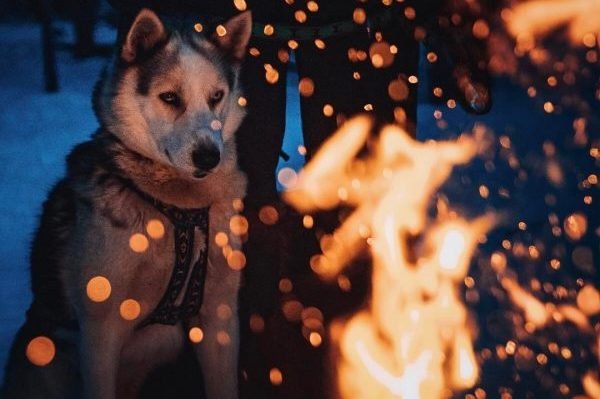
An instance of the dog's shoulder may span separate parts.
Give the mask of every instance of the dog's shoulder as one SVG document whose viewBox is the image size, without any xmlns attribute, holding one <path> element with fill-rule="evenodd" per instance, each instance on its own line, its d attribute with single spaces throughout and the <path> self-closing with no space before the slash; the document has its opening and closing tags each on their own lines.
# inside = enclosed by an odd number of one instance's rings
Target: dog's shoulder
<svg viewBox="0 0 600 399">
<path fill-rule="evenodd" d="M 134 220 L 139 220 L 139 204 L 143 201 L 130 190 L 130 184 L 116 165 L 115 159 L 123 149 L 121 143 L 114 137 L 99 130 L 91 139 L 76 146 L 67 158 L 67 175 L 65 180 L 72 191 L 78 208 L 107 219 L 111 226 L 117 228 L 126 228 L 132 224 Z"/>
<path fill-rule="evenodd" d="M 113 154 L 117 147 L 116 142 L 109 137 L 104 131 L 98 130 L 90 139 L 75 146 L 67 157 L 67 174 L 66 179 L 72 184 L 86 184 L 96 181 L 98 178 L 105 179 L 116 170 L 112 163 Z"/>
</svg>

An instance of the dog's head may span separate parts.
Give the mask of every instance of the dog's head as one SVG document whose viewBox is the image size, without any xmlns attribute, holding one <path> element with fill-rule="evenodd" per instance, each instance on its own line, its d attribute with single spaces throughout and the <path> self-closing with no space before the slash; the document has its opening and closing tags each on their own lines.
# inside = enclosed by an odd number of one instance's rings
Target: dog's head
<svg viewBox="0 0 600 399">
<path fill-rule="evenodd" d="M 143 8 L 138 14 L 125 37 L 112 69 L 107 74 L 99 85 L 94 99 L 96 112 L 104 126 L 119 138 L 130 149 L 146 157 L 175 169 L 183 176 L 191 178 L 201 178 L 227 164 L 235 163 L 234 135 L 244 116 L 243 108 L 237 103 L 241 94 L 238 81 L 240 67 L 251 32 L 251 17 L 249 12 L 239 14 L 220 26 L 212 36 L 207 37 L 196 32 L 193 25 L 182 28 L 171 28 L 152 11 Z"/>
</svg>

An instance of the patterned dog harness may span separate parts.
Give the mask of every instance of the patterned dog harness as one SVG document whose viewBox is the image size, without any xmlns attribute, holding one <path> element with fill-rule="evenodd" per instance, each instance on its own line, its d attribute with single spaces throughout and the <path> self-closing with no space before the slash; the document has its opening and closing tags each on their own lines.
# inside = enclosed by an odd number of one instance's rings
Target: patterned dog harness
<svg viewBox="0 0 600 399">
<path fill-rule="evenodd" d="M 136 328 L 141 328 L 154 323 L 173 325 L 180 321 L 185 321 L 198 313 L 202 305 L 207 268 L 209 238 L 209 207 L 194 209 L 182 209 L 162 202 L 152 197 L 130 184 L 133 190 L 145 200 L 151 204 L 160 212 L 167 217 L 172 224 L 174 229 L 175 256 L 174 265 L 169 284 L 158 305 Z M 196 227 L 204 234 L 204 245 L 200 252 L 199 258 L 189 270 L 192 263 Z M 180 305 L 175 304 L 185 288 L 185 292 Z"/>
</svg>

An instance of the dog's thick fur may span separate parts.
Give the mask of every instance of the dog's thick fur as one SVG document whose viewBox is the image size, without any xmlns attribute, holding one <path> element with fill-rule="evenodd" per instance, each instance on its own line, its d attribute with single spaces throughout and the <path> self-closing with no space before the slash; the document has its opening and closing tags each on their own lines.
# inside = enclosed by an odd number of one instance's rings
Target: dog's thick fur
<svg viewBox="0 0 600 399">
<path fill-rule="evenodd" d="M 113 63 L 99 83 L 94 96 L 94 105 L 102 128 L 90 140 L 76 147 L 69 157 L 67 176 L 55 186 L 45 204 L 40 226 L 32 248 L 32 286 L 34 299 L 26 320 L 15 341 L 7 367 L 4 394 L 7 399 L 134 398 L 148 373 L 158 365 L 175 359 L 187 341 L 187 327 L 199 324 L 205 334 L 202 342 L 193 346 L 204 375 L 206 394 L 209 399 L 237 398 L 237 359 L 238 347 L 237 294 L 241 273 L 228 267 L 222 249 L 214 243 L 215 234 L 220 231 L 229 233 L 229 246 L 240 248 L 239 238 L 228 232 L 234 199 L 244 197 L 246 181 L 237 166 L 234 135 L 245 114 L 237 102 L 241 93 L 238 82 L 239 69 L 250 34 L 251 22 L 249 13 L 240 14 L 223 24 L 227 35 L 206 37 L 194 32 L 193 25 L 182 28 L 171 28 L 153 12 L 145 9 L 137 15 Z M 174 326 L 154 324 L 138 329 L 134 328 L 155 309 L 168 284 L 174 262 L 173 227 L 167 218 L 139 194 L 136 189 L 164 203 L 184 209 L 210 207 L 208 265 L 203 306 L 195 319 Z M 41 335 L 50 337 L 56 346 L 56 354 L 51 363 L 43 367 L 32 365 L 24 355 L 30 339 Z M 150 219 L 159 219 L 165 227 L 165 236 L 159 239 L 149 238 L 149 248 L 141 254 L 129 248 L 130 236 L 144 232 Z M 86 287 L 91 278 L 99 275 L 107 277 L 113 287 L 109 299 L 94 303 L 86 294 Z M 118 309 L 124 299 L 134 299 L 141 304 L 141 315 L 131 322 L 122 318 Z M 197 229 L 193 256 L 198 257 L 205 238 Z"/>
</svg>

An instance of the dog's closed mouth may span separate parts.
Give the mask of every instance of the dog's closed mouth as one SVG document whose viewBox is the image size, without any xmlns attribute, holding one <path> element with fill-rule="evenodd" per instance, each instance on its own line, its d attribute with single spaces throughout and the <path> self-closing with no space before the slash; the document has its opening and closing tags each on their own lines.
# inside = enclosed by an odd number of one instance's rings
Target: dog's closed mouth
<svg viewBox="0 0 600 399">
<path fill-rule="evenodd" d="M 196 178 L 201 179 L 205 177 L 210 173 L 206 171 L 200 171 L 198 170 L 194 172 L 193 175 Z"/>
<path fill-rule="evenodd" d="M 167 150 L 169 149 L 164 149 L 164 152 L 167 157 L 171 163 L 172 162 L 173 162 L 172 156 L 171 155 L 169 151 Z"/>
</svg>

